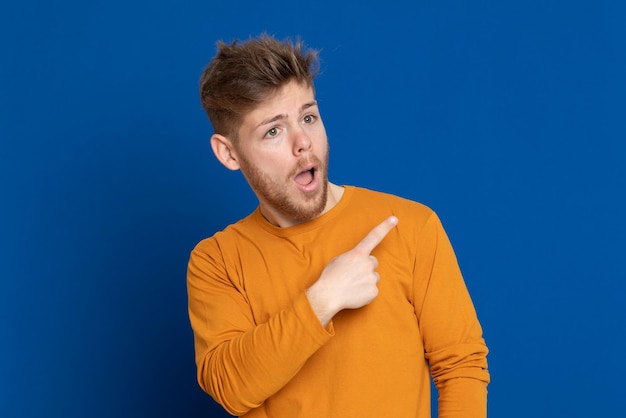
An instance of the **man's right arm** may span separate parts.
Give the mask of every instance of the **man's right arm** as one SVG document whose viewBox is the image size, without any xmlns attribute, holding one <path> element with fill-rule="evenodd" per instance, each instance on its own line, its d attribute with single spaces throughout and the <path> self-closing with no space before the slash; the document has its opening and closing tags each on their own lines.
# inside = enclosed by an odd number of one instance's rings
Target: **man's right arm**
<svg viewBox="0 0 626 418">
<path fill-rule="evenodd" d="M 219 250 L 214 242 L 208 242 L 193 251 L 189 261 L 187 279 L 190 323 L 193 329 L 198 381 L 201 387 L 231 414 L 241 415 L 257 407 L 291 380 L 311 355 L 333 336 L 332 325 L 324 330 L 304 293 L 297 297 L 293 302 L 264 323 L 256 325 L 244 291 L 229 279 L 222 263 Z"/>
</svg>

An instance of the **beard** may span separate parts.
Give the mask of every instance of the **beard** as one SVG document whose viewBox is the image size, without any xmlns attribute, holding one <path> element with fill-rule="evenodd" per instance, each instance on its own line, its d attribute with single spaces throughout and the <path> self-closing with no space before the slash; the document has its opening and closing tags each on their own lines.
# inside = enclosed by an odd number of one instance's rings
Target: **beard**
<svg viewBox="0 0 626 418">
<path fill-rule="evenodd" d="M 283 180 L 273 178 L 243 157 L 239 155 L 240 168 L 251 187 L 260 200 L 265 202 L 275 210 L 279 211 L 282 215 L 297 221 L 301 222 L 313 219 L 322 213 L 326 206 L 328 195 L 328 150 L 324 157 L 324 163 L 314 156 L 300 162 L 294 170 Z M 304 166 L 313 161 L 317 167 L 317 175 L 319 176 L 320 186 L 314 193 L 305 193 L 293 187 L 292 183 L 295 176 Z"/>
</svg>

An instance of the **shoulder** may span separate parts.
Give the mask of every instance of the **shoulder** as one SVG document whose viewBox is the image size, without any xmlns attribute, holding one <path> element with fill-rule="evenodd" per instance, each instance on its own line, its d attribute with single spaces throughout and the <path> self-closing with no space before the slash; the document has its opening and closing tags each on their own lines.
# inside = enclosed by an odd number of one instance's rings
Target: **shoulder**
<svg viewBox="0 0 626 418">
<path fill-rule="evenodd" d="M 253 221 L 254 213 L 253 213 L 248 216 L 234 223 L 229 225 L 223 229 L 214 233 L 212 236 L 205 238 L 198 242 L 192 251 L 192 253 L 213 254 L 222 252 L 226 249 L 235 246 L 240 241 L 246 237 L 253 236 L 259 232 L 255 232 L 256 222 Z"/>
<path fill-rule="evenodd" d="M 369 209 L 378 208 L 390 211 L 397 215 L 409 215 L 425 220 L 434 215 L 434 211 L 428 206 L 420 202 L 395 194 L 360 187 L 350 186 L 353 190 L 353 203 Z"/>
</svg>

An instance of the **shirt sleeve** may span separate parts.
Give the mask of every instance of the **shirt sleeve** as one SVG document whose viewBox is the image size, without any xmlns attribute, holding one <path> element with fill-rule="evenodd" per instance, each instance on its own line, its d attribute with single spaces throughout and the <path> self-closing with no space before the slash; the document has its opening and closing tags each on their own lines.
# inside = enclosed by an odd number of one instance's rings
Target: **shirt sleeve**
<svg viewBox="0 0 626 418">
<path fill-rule="evenodd" d="M 310 306 L 306 293 L 301 294 L 287 306 L 264 323 L 256 324 L 242 284 L 229 277 L 217 242 L 213 238 L 200 243 L 192 252 L 189 261 L 187 275 L 188 303 L 190 321 L 194 336 L 198 384 L 229 412 L 234 415 L 241 415 L 258 406 L 289 382 L 310 356 L 329 340 L 334 333 L 331 323 L 325 330 Z"/>
<path fill-rule="evenodd" d="M 488 351 L 474 307 L 457 262 L 453 249 L 437 215 L 433 212 L 419 234 L 415 262 L 415 307 L 424 343 L 426 360 L 430 363 L 432 377 L 439 393 L 439 418 L 486 418 L 487 388 L 490 378 L 487 368 L 487 355 Z"/>
</svg>

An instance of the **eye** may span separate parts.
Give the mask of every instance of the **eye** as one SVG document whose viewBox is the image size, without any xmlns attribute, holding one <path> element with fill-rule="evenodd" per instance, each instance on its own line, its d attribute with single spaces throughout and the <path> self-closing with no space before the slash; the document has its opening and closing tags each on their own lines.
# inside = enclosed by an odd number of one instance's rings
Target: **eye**
<svg viewBox="0 0 626 418">
<path fill-rule="evenodd" d="M 310 124 L 314 122 L 316 118 L 315 116 L 311 115 L 307 115 L 303 118 L 303 122 L 306 124 Z"/>
<path fill-rule="evenodd" d="M 272 128 L 268 131 L 267 131 L 265 136 L 268 137 L 273 137 L 277 136 L 279 132 L 278 130 L 279 129 L 275 127 L 273 128 Z"/>
</svg>

